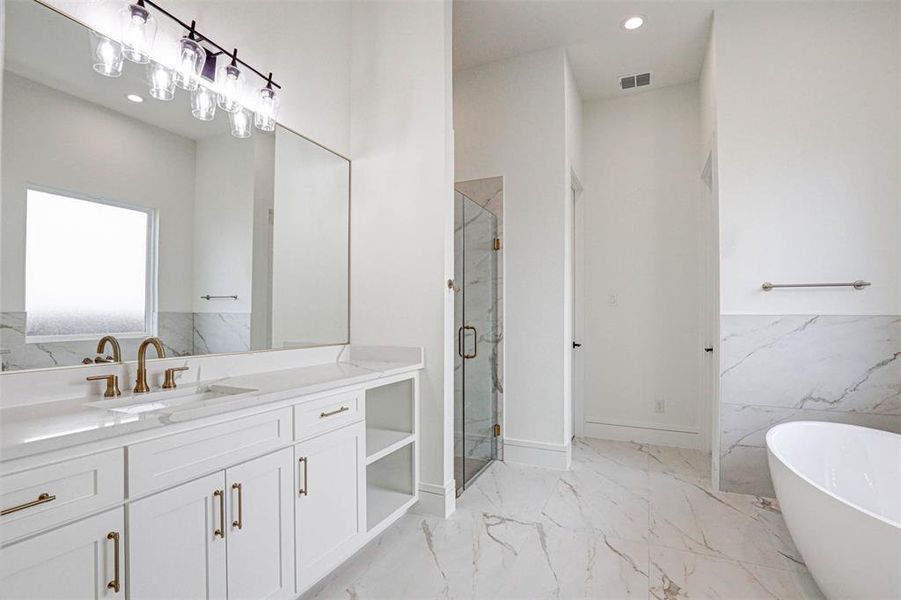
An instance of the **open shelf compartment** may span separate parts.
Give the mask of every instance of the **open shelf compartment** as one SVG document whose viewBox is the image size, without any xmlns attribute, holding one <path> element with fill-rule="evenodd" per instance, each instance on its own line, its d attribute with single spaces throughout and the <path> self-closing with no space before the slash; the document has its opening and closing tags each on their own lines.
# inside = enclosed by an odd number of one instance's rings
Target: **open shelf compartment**
<svg viewBox="0 0 901 600">
<path fill-rule="evenodd" d="M 366 414 L 366 447 L 367 465 L 375 462 L 405 446 L 413 443 L 415 439 L 414 428 L 415 415 L 414 404 L 414 379 L 406 379 L 366 390 L 365 406 Z"/>
<path fill-rule="evenodd" d="M 414 445 L 408 443 L 376 460 L 367 466 L 367 527 L 370 531 L 376 528 L 399 511 L 406 510 L 416 499 L 414 487 Z"/>
</svg>

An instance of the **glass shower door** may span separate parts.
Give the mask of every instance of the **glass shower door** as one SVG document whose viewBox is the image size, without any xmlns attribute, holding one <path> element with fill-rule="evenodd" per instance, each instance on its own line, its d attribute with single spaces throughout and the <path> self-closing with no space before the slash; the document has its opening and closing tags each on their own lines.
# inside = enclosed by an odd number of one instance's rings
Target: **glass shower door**
<svg viewBox="0 0 901 600">
<path fill-rule="evenodd" d="M 497 361 L 497 254 L 494 246 L 497 235 L 497 219 L 493 214 L 462 194 L 456 193 L 456 248 L 455 278 L 460 288 L 456 296 L 455 317 L 457 328 L 457 350 L 455 366 L 455 411 L 456 415 L 455 474 L 458 491 L 464 489 L 497 455 L 495 428 L 497 421 L 497 391 L 495 373 Z"/>
</svg>

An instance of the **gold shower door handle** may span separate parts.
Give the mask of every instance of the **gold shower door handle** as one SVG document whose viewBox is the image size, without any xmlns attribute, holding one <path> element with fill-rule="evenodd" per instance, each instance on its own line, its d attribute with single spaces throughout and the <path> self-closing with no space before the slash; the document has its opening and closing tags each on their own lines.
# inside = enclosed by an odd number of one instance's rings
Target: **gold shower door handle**
<svg viewBox="0 0 901 600">
<path fill-rule="evenodd" d="M 461 357 L 465 359 L 475 359 L 478 355 L 478 332 L 475 327 L 465 325 L 458 330 L 458 352 Z M 464 332 L 467 330 L 472 330 L 474 338 L 473 353 L 469 354 L 465 353 L 463 349 L 465 338 Z"/>
<path fill-rule="evenodd" d="M 114 578 L 107 584 L 107 588 L 112 590 L 117 594 L 120 590 L 120 535 L 118 531 L 108 532 L 107 539 L 113 541 L 114 565 Z"/>
</svg>

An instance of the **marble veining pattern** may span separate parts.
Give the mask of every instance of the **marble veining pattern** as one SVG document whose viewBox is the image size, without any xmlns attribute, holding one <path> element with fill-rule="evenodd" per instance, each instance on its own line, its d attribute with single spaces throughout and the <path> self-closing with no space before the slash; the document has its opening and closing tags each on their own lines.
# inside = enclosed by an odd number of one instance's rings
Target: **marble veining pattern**
<svg viewBox="0 0 901 600">
<path fill-rule="evenodd" d="M 2 312 L 0 317 L 0 356 L 3 371 L 79 365 L 84 358 L 93 358 L 96 354 L 97 339 L 89 340 L 73 340 L 53 342 L 26 343 L 25 336 L 26 312 Z M 193 349 L 192 329 L 193 317 L 192 313 L 182 312 L 161 312 L 158 316 L 158 335 L 163 341 L 168 356 L 181 356 L 191 354 Z M 135 357 L 142 338 L 119 338 L 124 360 Z"/>
<path fill-rule="evenodd" d="M 721 489 L 772 496 L 773 489 L 766 461 L 765 436 L 767 430 L 776 424 L 799 420 L 833 421 L 901 432 L 901 316 L 751 315 L 722 315 L 721 320 Z"/>
<path fill-rule="evenodd" d="M 193 326 L 193 345 L 195 354 L 202 354 L 251 351 L 251 313 L 194 313 Z"/>
<path fill-rule="evenodd" d="M 449 520 L 410 513 L 305 595 L 304 599 L 503 598 L 657 598 L 664 600 L 711 597 L 739 599 L 806 599 L 823 598 L 793 546 L 775 501 L 762 497 L 714 492 L 709 489 L 709 460 L 699 451 L 595 440 L 579 440 L 574 444 L 573 469 L 566 472 L 495 462 L 458 500 L 458 509 Z"/>
</svg>

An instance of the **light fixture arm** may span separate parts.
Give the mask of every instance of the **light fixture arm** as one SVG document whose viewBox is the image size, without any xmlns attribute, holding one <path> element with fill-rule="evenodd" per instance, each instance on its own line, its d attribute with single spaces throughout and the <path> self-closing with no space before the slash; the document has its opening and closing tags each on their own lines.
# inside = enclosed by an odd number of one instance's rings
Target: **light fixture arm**
<svg viewBox="0 0 901 600">
<path fill-rule="evenodd" d="M 196 26 L 196 21 L 192 20 L 190 25 L 186 23 L 151 0 L 136 0 L 139 6 L 149 6 L 177 23 L 183 28 L 189 31 L 188 38 L 198 42 L 204 42 L 214 47 L 218 52 L 214 54 L 224 54 L 232 59 L 232 65 L 240 64 L 254 73 L 262 79 L 267 81 L 267 87 L 273 87 L 281 89 L 281 86 L 272 80 L 272 73 L 267 77 L 254 67 L 237 57 L 237 48 L 231 54 L 221 46 L 208 37 L 197 31 Z"/>
</svg>

